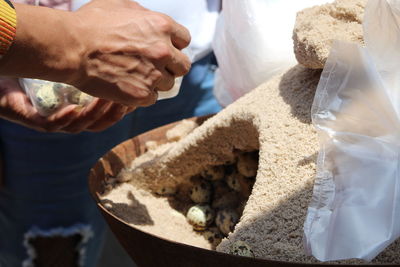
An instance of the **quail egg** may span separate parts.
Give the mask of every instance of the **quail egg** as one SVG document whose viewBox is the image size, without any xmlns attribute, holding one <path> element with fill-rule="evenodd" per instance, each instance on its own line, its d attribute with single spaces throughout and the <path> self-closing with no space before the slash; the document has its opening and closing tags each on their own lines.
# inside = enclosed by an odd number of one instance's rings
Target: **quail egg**
<svg viewBox="0 0 400 267">
<path fill-rule="evenodd" d="M 37 103 L 39 109 L 43 111 L 43 113 L 47 115 L 53 112 L 59 108 L 63 103 L 63 99 L 62 95 L 58 94 L 53 88 L 53 84 L 51 83 L 46 83 L 37 90 L 36 95 L 36 105 Z"/>
<path fill-rule="evenodd" d="M 201 231 L 205 230 L 207 226 L 211 224 L 213 222 L 214 218 L 214 211 L 207 205 L 195 205 L 190 208 L 187 213 L 186 217 L 188 222 L 192 225 L 194 230 Z"/>
<path fill-rule="evenodd" d="M 251 248 L 246 242 L 240 241 L 235 241 L 230 247 L 230 254 L 235 255 L 247 257 L 254 257 L 254 254 Z"/>
<path fill-rule="evenodd" d="M 76 89 L 74 89 L 69 93 L 68 98 L 69 103 L 83 106 L 88 104 L 88 103 L 92 101 L 93 97 L 87 94 Z"/>
<path fill-rule="evenodd" d="M 205 179 L 211 181 L 216 181 L 222 179 L 224 179 L 223 178 L 225 174 L 225 170 L 223 166 L 210 166 L 202 171 L 200 175 Z"/>
<path fill-rule="evenodd" d="M 239 219 L 239 217 L 236 211 L 232 209 L 224 209 L 219 211 L 218 211 L 215 222 L 217 226 L 222 233 L 227 236 L 229 233 L 233 231 L 235 226 Z"/>
<path fill-rule="evenodd" d="M 208 203 L 211 201 L 212 193 L 212 186 L 210 182 L 200 179 L 194 181 L 193 186 L 189 191 L 189 195 L 192 201 L 196 203 Z"/>
<path fill-rule="evenodd" d="M 245 153 L 241 154 L 238 156 L 237 167 L 238 172 L 246 177 L 252 177 L 256 176 L 258 168 L 258 153 L 254 152 L 249 152 L 251 153 Z"/>
<path fill-rule="evenodd" d="M 213 248 L 217 247 L 222 240 L 223 237 L 221 233 L 217 227 L 211 227 L 203 232 L 203 237 L 208 241 L 209 241 Z"/>
<path fill-rule="evenodd" d="M 226 176 L 226 182 L 229 187 L 235 191 L 239 192 L 241 191 L 241 187 L 240 180 L 242 175 L 235 170 L 233 172 Z"/>
<path fill-rule="evenodd" d="M 157 188 L 156 187 L 155 193 L 161 196 L 168 196 L 173 195 L 175 194 L 177 190 L 175 186 L 161 186 Z"/>
</svg>

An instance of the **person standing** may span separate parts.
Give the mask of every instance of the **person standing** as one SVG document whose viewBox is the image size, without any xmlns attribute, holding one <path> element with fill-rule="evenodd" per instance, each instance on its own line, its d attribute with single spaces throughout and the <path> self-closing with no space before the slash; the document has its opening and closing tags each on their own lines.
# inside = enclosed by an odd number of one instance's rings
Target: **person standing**
<svg viewBox="0 0 400 267">
<path fill-rule="evenodd" d="M 0 14 L 16 14 L 16 30 L 4 44 L 0 61 L 0 124 L 0 149 L 2 164 L 0 195 L 0 266 L 10 267 L 19 266 L 96 266 L 103 241 L 105 224 L 88 192 L 87 177 L 90 169 L 99 157 L 115 145 L 131 137 L 132 121 L 128 113 L 138 106 L 148 105 L 155 102 L 158 90 L 168 90 L 173 86 L 174 78 L 187 72 L 190 64 L 186 56 L 179 51 L 190 42 L 190 36 L 186 29 L 167 16 L 144 8 L 135 2 L 124 0 L 95 0 L 74 13 L 41 7 L 36 7 L 0 0 L 3 5 Z M 90 94 L 101 97 L 79 111 L 72 105 L 63 109 L 48 117 L 41 117 L 34 108 L 16 80 L 17 77 L 29 77 L 69 83 Z M 10 34 L 12 25 L 8 24 L 5 32 Z"/>
<path fill-rule="evenodd" d="M 80 266 L 92 267 L 97 265 L 100 251 L 104 241 L 105 224 L 89 194 L 87 186 L 87 176 L 95 161 L 114 146 L 138 133 L 176 119 L 216 112 L 221 109 L 211 94 L 213 72 L 214 68 L 210 45 L 213 33 L 211 29 L 205 36 L 203 49 L 196 50 L 199 58 L 193 65 L 191 72 L 184 79 L 180 94 L 176 98 L 159 101 L 154 109 L 139 109 L 132 113 L 112 107 L 118 105 L 128 105 L 132 103 L 124 98 L 118 97 L 110 90 L 104 90 L 102 82 L 96 87 L 87 86 L 78 80 L 75 85 L 81 90 L 80 84 L 90 93 L 102 89 L 97 96 L 106 98 L 111 96 L 108 101 L 102 99 L 87 108 L 87 112 L 75 113 L 69 110 L 49 118 L 39 118 L 44 126 L 37 130 L 33 130 L 34 124 L 31 120 L 33 111 L 26 112 L 26 118 L 19 115 L 18 111 L 12 113 L 13 119 L 5 118 L 0 121 L 0 151 L 2 155 L 4 168 L 3 177 L 3 186 L 0 191 L 0 266 L 35 266 L 39 261 L 42 266 L 56 266 L 60 262 L 69 259 Z M 23 107 L 30 106 L 14 79 L 1 79 L 0 88 L 6 89 L 13 96 L 19 96 Z M 217 15 L 218 10 L 209 12 L 211 1 L 198 1 L 191 11 L 192 16 L 201 10 L 204 15 L 195 25 L 207 24 L 207 15 Z M 131 1 L 107 0 L 100 7 L 111 11 L 115 8 L 138 7 L 138 3 Z M 156 95 L 150 90 L 149 94 L 145 94 L 141 101 L 132 104 L 145 105 L 154 103 Z M 77 13 L 84 14 L 98 1 L 93 1 L 79 8 Z M 185 6 L 189 6 L 186 1 L 173 1 L 176 11 Z M 153 7 L 149 1 L 141 3 L 151 8 L 168 1 L 152 1 Z M 170 79 L 165 79 L 164 90 L 171 86 Z M 104 34 L 101 39 L 104 45 L 110 41 Z M 77 8 L 80 4 L 73 1 L 69 6 Z M 62 3 L 64 2 L 47 0 L 46 4 Z M 71 132 L 74 134 L 60 133 L 52 133 L 47 131 Z M 103 17 L 115 18 L 116 13 L 112 16 L 105 13 Z M 105 21 L 111 25 L 115 23 L 113 19 Z M 100 120 L 100 126 L 90 125 Z M 97 18 L 91 21 L 95 24 L 101 19 Z M 156 82 L 150 88 L 157 90 Z M 123 117 L 123 119 L 110 127 L 109 126 Z M 155 124 L 147 123 L 154 118 Z M 74 127 L 67 127 L 71 121 Z M 64 238 L 53 239 L 56 235 Z M 94 32 L 91 39 L 96 40 Z M 164 8 L 173 8 L 165 4 Z M 193 25 L 193 29 L 200 29 Z M 44 76 L 36 78 L 48 78 Z"/>
</svg>

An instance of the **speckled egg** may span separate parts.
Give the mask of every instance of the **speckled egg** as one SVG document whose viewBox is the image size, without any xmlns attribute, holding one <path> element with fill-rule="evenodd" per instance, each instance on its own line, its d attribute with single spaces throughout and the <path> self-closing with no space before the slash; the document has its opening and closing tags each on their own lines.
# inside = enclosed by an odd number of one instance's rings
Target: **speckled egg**
<svg viewBox="0 0 400 267">
<path fill-rule="evenodd" d="M 229 174 L 225 177 L 227 185 L 232 189 L 235 191 L 239 192 L 241 191 L 241 187 L 240 180 L 241 179 L 243 175 L 241 174 L 236 170 L 233 171 L 233 172 Z"/>
<path fill-rule="evenodd" d="M 53 84 L 51 83 L 46 83 L 37 90 L 36 95 L 36 105 L 37 103 L 39 109 L 43 111 L 43 113 L 49 114 L 49 113 L 53 112 L 57 109 L 63 104 L 64 100 L 62 96 L 63 95 L 58 94 L 53 88 Z"/>
<path fill-rule="evenodd" d="M 68 95 L 68 99 L 69 103 L 83 106 L 89 104 L 93 99 L 93 97 L 87 94 L 76 89 L 74 90 L 72 90 Z"/>
<path fill-rule="evenodd" d="M 218 211 L 215 222 L 217 226 L 222 233 L 227 236 L 229 233 L 233 231 L 235 226 L 239 219 L 238 213 L 235 210 L 231 209 L 224 209 Z"/>
<path fill-rule="evenodd" d="M 212 208 L 217 209 L 233 208 L 238 206 L 240 201 L 239 193 L 232 191 L 230 191 L 225 194 L 217 196 L 214 197 L 212 203 Z"/>
<path fill-rule="evenodd" d="M 216 248 L 220 243 L 221 242 L 223 237 L 221 233 L 217 227 L 210 227 L 210 228 L 204 231 L 203 233 L 203 237 L 208 241 L 209 241 L 212 247 L 212 248 Z"/>
<path fill-rule="evenodd" d="M 169 196 L 174 195 L 177 191 L 176 187 L 174 186 L 161 186 L 157 188 L 156 187 L 155 193 L 161 196 Z"/>
<path fill-rule="evenodd" d="M 222 179 L 224 179 L 223 178 L 225 174 L 225 170 L 224 166 L 209 166 L 209 167 L 203 170 L 200 175 L 205 179 L 211 181 L 216 181 Z"/>
<path fill-rule="evenodd" d="M 237 164 L 237 171 L 246 177 L 252 177 L 256 176 L 258 168 L 258 152 L 252 152 L 248 153 L 245 153 L 239 154 Z"/>
<path fill-rule="evenodd" d="M 230 247 L 230 254 L 239 256 L 250 257 L 255 257 L 253 252 L 251 248 L 246 242 L 240 241 L 235 241 Z"/>
<path fill-rule="evenodd" d="M 189 195 L 192 201 L 196 203 L 208 203 L 211 201 L 212 195 L 212 187 L 211 183 L 205 180 L 201 179 L 198 179 L 193 182 L 193 187 L 189 190 Z"/>
<path fill-rule="evenodd" d="M 214 218 L 215 215 L 213 210 L 207 205 L 195 205 L 190 208 L 187 213 L 186 217 L 188 222 L 192 225 L 194 230 L 201 231 L 205 230 L 207 226 L 211 224 L 213 222 Z"/>
</svg>

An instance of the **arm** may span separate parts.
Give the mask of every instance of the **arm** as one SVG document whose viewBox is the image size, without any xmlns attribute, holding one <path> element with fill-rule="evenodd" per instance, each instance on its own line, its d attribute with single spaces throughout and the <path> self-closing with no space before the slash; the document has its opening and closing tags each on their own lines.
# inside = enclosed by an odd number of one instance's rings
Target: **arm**
<svg viewBox="0 0 400 267">
<path fill-rule="evenodd" d="M 86 93 L 130 106 L 144 106 L 154 103 L 157 97 L 157 90 L 168 90 L 173 86 L 175 77 L 183 75 L 189 70 L 190 62 L 180 50 L 188 45 L 190 36 L 187 30 L 167 16 L 147 10 L 136 3 L 128 0 L 94 0 L 75 12 L 67 12 L 41 7 L 36 7 L 16 4 L 17 18 L 17 30 L 15 39 L 9 50 L 0 61 L 0 75 L 11 77 L 28 77 L 67 83 L 75 86 Z"/>
</svg>

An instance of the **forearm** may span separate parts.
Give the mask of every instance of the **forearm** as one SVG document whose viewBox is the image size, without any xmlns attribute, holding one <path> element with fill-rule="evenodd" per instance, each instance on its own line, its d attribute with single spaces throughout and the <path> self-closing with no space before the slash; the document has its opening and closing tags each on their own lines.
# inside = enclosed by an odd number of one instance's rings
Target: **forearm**
<svg viewBox="0 0 400 267">
<path fill-rule="evenodd" d="M 67 82 L 79 68 L 81 49 L 77 34 L 73 31 L 74 27 L 69 27 L 73 21 L 71 13 L 47 8 L 18 4 L 14 4 L 17 14 L 17 26 L 16 35 L 13 43 L 7 52 L 0 61 L 0 76 L 38 78 L 47 80 Z"/>
</svg>

